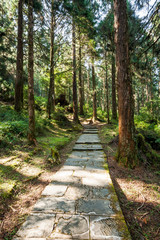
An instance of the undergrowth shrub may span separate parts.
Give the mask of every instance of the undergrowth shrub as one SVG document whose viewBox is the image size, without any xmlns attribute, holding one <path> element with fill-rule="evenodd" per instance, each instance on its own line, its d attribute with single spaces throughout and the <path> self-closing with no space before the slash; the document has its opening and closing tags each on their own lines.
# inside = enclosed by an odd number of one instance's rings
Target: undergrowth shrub
<svg viewBox="0 0 160 240">
<path fill-rule="evenodd" d="M 53 118 L 56 124 L 60 127 L 72 127 L 72 125 L 70 121 L 68 119 L 64 114 L 63 112 L 56 112 L 53 114 Z"/>
<path fill-rule="evenodd" d="M 47 105 L 47 99 L 44 98 L 40 96 L 35 96 L 35 109 L 41 112 L 43 111 L 41 110 L 45 110 Z"/>
<path fill-rule="evenodd" d="M 143 112 L 140 115 L 136 116 L 135 117 L 135 124 L 137 131 L 143 135 L 145 139 L 145 141 L 149 143 L 152 147 L 152 148 L 156 150 L 160 150 L 160 126 L 158 123 L 157 125 L 157 120 L 154 120 L 150 114 Z"/>
</svg>

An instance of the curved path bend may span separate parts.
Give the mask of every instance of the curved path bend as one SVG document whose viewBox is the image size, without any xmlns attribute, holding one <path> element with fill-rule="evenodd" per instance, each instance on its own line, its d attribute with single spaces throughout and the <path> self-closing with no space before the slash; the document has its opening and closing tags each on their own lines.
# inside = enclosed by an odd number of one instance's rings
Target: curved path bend
<svg viewBox="0 0 160 240">
<path fill-rule="evenodd" d="M 121 210 L 119 204 L 108 170 L 105 170 L 103 166 L 107 164 L 106 160 L 98 135 L 98 131 L 95 127 L 85 128 L 85 129 L 82 135 L 80 136 L 75 145 L 72 152 L 61 169 L 57 173 L 53 175 L 53 180 L 44 190 L 41 197 L 34 206 L 31 214 L 24 223 L 13 238 L 15 240 L 65 240 L 73 239 L 92 240 L 130 240 L 131 238 L 129 233 Z"/>
</svg>

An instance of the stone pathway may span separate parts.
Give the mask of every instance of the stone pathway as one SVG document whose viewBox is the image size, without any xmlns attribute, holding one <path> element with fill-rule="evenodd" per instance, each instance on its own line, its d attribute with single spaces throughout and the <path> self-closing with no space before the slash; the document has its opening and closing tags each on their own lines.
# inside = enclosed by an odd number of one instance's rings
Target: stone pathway
<svg viewBox="0 0 160 240">
<path fill-rule="evenodd" d="M 108 170 L 104 170 L 105 157 L 98 135 L 97 129 L 93 128 L 86 128 L 76 143 L 71 154 L 61 169 L 57 173 L 53 175 L 53 180 L 44 190 L 41 197 L 34 206 L 30 215 L 14 237 L 13 240 L 47 240 L 51 239 L 54 240 L 58 239 L 62 240 L 66 239 L 99 240 L 129 240 L 131 239 L 122 213 L 112 183 Z"/>
</svg>

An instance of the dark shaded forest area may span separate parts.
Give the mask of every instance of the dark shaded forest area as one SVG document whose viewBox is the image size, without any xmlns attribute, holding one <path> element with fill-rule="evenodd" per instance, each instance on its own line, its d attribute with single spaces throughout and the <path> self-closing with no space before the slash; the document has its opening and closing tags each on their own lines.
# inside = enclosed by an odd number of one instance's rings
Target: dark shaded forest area
<svg viewBox="0 0 160 240">
<path fill-rule="evenodd" d="M 160 2 L 143 0 L 132 1 L 120 0 L 80 0 L 10 0 L 0 0 L 0 140 L 0 200 L 3 206 L 0 212 L 0 230 L 4 240 L 11 239 L 17 228 L 28 213 L 26 202 L 20 198 L 24 195 L 28 199 L 30 186 L 39 195 L 45 184 L 49 183 L 50 176 L 64 161 L 76 138 L 82 132 L 84 123 L 95 124 L 99 129 L 100 137 L 107 157 L 112 179 L 116 189 L 127 224 L 134 240 L 141 239 L 160 240 L 160 209 L 160 86 Z M 138 190 L 140 207 L 136 205 L 134 188 Z M 22 204 L 18 211 L 12 206 L 21 200 Z M 131 184 L 131 192 L 127 192 L 127 183 Z M 30 196 L 30 206 L 32 206 L 34 197 Z M 146 190 L 144 195 L 142 184 Z M 153 195 L 147 201 L 149 194 Z M 39 178 L 46 179 L 40 182 Z M 132 211 L 134 216 L 128 213 Z M 156 217 L 152 218 L 150 214 Z"/>
</svg>

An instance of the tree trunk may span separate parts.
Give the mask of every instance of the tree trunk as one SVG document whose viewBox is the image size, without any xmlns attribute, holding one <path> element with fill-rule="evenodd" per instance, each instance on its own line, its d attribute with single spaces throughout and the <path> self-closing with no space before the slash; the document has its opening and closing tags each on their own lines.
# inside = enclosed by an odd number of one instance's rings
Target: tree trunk
<svg viewBox="0 0 160 240">
<path fill-rule="evenodd" d="M 148 83 L 147 81 L 146 88 L 146 100 L 148 103 L 150 99 L 149 98 L 149 88 Z M 143 105 L 144 105 L 144 104 L 143 103 Z"/>
<path fill-rule="evenodd" d="M 117 78 L 118 84 L 118 100 L 119 122 L 119 140 L 118 153 L 117 160 L 123 164 L 124 166 L 133 167 L 137 164 L 137 157 L 135 144 L 134 139 L 134 107 L 133 100 L 132 83 L 130 75 L 129 66 L 129 59 L 128 40 L 127 17 L 127 7 L 126 0 L 114 0 L 114 19 L 115 33 L 116 55 Z"/>
<path fill-rule="evenodd" d="M 73 16 L 72 31 L 72 46 L 73 56 L 72 54 L 73 60 L 72 64 L 73 72 L 73 119 L 75 122 L 79 122 L 78 115 L 78 111 L 77 96 L 77 89 L 76 74 L 76 43 L 75 28 L 75 21 Z M 74 4 L 74 1 L 73 2 Z"/>
<path fill-rule="evenodd" d="M 96 94 L 96 88 L 95 73 L 94 58 L 92 55 L 92 79 L 93 93 L 93 121 L 94 123 L 97 119 L 97 109 Z"/>
<path fill-rule="evenodd" d="M 79 102 L 80 106 L 79 104 L 80 107 L 79 112 L 80 110 L 80 115 L 84 115 L 83 108 L 84 103 L 83 100 L 83 89 L 82 74 L 82 65 L 81 67 L 82 53 L 81 38 L 81 33 L 79 29 Z"/>
<path fill-rule="evenodd" d="M 138 89 L 137 96 L 137 113 L 139 116 L 140 108 L 140 100 L 139 95 L 139 91 Z"/>
<path fill-rule="evenodd" d="M 159 71 L 159 86 L 158 93 L 160 99 L 160 69 Z"/>
<path fill-rule="evenodd" d="M 102 106 L 102 110 L 105 111 L 107 107 L 106 100 L 106 80 L 104 76 L 103 78 L 103 93 L 102 91 L 103 100 L 101 104 Z M 102 97 L 101 98 L 102 100 Z"/>
<path fill-rule="evenodd" d="M 17 54 L 16 72 L 15 89 L 15 110 L 20 112 L 23 106 L 23 0 L 19 0 L 18 5 L 18 37 Z"/>
<path fill-rule="evenodd" d="M 109 125 L 110 121 L 109 108 L 109 91 L 108 76 L 108 70 L 107 59 L 107 55 L 105 50 L 105 83 L 106 95 L 107 109 L 107 121 Z"/>
<path fill-rule="evenodd" d="M 116 90 L 115 75 L 116 70 L 115 67 L 115 58 L 114 53 L 113 51 L 112 58 L 112 119 L 117 120 L 117 110 L 116 95 Z"/>
<path fill-rule="evenodd" d="M 29 44 L 28 53 L 28 102 L 29 120 L 29 129 L 28 138 L 30 142 L 30 143 L 35 144 L 35 120 L 34 95 L 34 77 L 33 79 L 34 73 L 33 66 L 34 62 L 33 57 L 33 27 L 34 23 L 33 16 L 33 0 L 28 0 L 28 46 Z"/>
<path fill-rule="evenodd" d="M 90 96 L 89 92 L 90 94 L 90 64 L 89 67 L 87 71 L 87 92 L 86 90 L 87 94 L 86 98 L 87 100 L 87 104 L 89 105 Z"/>
<path fill-rule="evenodd" d="M 48 104 L 47 108 L 48 112 L 48 116 L 49 120 L 51 117 L 51 113 L 55 111 L 55 96 L 54 79 L 54 30 L 55 24 L 54 7 L 54 0 L 52 0 L 51 11 L 51 28 L 50 32 L 51 36 L 50 37 L 51 41 L 50 50 L 50 84 L 48 98 Z"/>
</svg>

